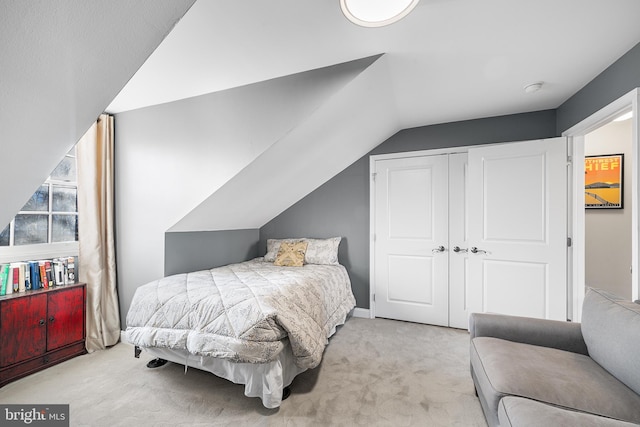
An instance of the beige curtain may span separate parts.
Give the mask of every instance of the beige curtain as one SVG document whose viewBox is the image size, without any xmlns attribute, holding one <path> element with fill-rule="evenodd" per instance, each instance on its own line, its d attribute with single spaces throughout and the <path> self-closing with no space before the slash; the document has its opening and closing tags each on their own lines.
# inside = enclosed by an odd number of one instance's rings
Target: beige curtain
<svg viewBox="0 0 640 427">
<path fill-rule="evenodd" d="M 78 214 L 79 256 L 78 265 L 79 281 L 87 283 L 87 328 L 86 347 L 89 352 L 102 349 L 117 343 L 120 337 L 120 321 L 118 299 L 116 285 L 116 268 L 114 238 L 114 128 L 113 117 L 103 114 L 77 144 Z"/>
</svg>

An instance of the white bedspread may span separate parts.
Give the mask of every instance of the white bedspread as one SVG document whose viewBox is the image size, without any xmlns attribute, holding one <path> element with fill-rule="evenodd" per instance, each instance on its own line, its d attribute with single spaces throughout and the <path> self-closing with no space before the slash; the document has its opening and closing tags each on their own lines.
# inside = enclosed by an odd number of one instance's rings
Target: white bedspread
<svg viewBox="0 0 640 427">
<path fill-rule="evenodd" d="M 136 291 L 127 316 L 127 340 L 137 346 L 185 350 L 191 354 L 216 357 L 242 363 L 266 363 L 275 360 L 289 339 L 297 367 L 311 369 L 320 363 L 325 346 L 337 325 L 343 323 L 347 313 L 356 305 L 347 271 L 342 265 L 306 265 L 302 267 L 279 267 L 257 258 L 250 261 L 207 270 L 170 276 L 139 287 Z"/>
</svg>

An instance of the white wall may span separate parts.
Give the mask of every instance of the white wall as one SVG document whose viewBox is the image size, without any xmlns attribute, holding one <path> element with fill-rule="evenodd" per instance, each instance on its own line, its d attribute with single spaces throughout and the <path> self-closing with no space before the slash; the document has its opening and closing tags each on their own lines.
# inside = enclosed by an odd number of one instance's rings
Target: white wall
<svg viewBox="0 0 640 427">
<path fill-rule="evenodd" d="M 624 166 L 623 209 L 585 209 L 585 232 L 586 250 L 585 257 L 586 265 L 585 278 L 587 286 L 605 289 L 622 297 L 630 299 L 632 291 L 631 272 L 631 221 L 632 217 L 631 190 L 631 166 L 632 120 L 628 120 L 620 122 L 612 122 L 585 136 L 585 155 L 617 154 L 624 153 Z"/>
</svg>

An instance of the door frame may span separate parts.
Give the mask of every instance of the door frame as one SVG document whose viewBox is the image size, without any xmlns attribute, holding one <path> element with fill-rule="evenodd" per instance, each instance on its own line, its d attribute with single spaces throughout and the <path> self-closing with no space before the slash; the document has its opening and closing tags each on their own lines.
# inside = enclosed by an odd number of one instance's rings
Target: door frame
<svg viewBox="0 0 640 427">
<path fill-rule="evenodd" d="M 569 225 L 568 230 L 572 239 L 572 254 L 570 258 L 569 277 L 570 303 L 574 310 L 569 310 L 571 320 L 580 322 L 581 318 L 581 308 L 584 300 L 585 286 L 585 252 L 586 248 L 585 237 L 584 180 L 584 140 L 585 135 L 608 123 L 621 113 L 629 110 L 633 111 L 632 124 L 632 174 L 631 204 L 633 212 L 632 223 L 632 300 L 640 299 L 639 278 L 639 267 L 640 213 L 638 209 L 638 202 L 640 198 L 640 186 L 638 173 L 640 158 L 640 142 L 639 138 L 640 120 L 638 116 L 638 110 L 640 102 L 640 89 L 636 88 L 593 114 L 562 133 L 562 136 L 569 137 L 569 147 L 573 165 L 571 169 L 569 194 L 570 204 Z"/>
</svg>

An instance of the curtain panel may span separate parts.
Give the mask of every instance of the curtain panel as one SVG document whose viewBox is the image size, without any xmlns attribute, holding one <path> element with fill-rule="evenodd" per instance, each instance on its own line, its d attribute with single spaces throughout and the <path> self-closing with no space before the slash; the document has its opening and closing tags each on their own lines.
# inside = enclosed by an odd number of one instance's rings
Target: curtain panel
<svg viewBox="0 0 640 427">
<path fill-rule="evenodd" d="M 87 328 L 86 347 L 89 352 L 100 350 L 117 343 L 120 337 L 120 320 L 116 280 L 116 265 L 114 237 L 114 121 L 113 116 L 103 114 L 77 144 L 78 214 L 78 228 L 79 250 L 78 268 L 79 280 L 87 284 Z"/>
</svg>

